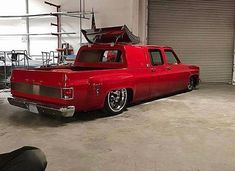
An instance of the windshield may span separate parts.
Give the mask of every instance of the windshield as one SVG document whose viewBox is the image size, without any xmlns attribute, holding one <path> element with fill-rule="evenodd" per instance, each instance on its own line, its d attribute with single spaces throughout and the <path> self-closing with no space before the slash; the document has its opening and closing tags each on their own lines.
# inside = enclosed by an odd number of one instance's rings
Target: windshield
<svg viewBox="0 0 235 171">
<path fill-rule="evenodd" d="M 122 52 L 119 50 L 88 50 L 84 51 L 81 51 L 79 58 L 79 62 L 92 63 L 122 63 L 123 61 L 122 56 Z"/>
</svg>

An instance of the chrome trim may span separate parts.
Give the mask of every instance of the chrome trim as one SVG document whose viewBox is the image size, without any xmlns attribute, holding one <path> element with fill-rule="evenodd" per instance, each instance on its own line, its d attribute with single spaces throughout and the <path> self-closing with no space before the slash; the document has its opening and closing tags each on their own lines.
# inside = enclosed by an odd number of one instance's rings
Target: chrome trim
<svg viewBox="0 0 235 171">
<path fill-rule="evenodd" d="M 75 111 L 75 106 L 67 106 L 49 105 L 41 103 L 33 102 L 29 102 L 28 100 L 20 98 L 9 97 L 8 100 L 8 102 L 12 105 L 26 109 L 30 110 L 29 109 L 29 105 L 35 105 L 39 113 L 44 113 L 53 115 L 57 115 L 65 117 L 72 117 L 74 115 Z"/>
</svg>

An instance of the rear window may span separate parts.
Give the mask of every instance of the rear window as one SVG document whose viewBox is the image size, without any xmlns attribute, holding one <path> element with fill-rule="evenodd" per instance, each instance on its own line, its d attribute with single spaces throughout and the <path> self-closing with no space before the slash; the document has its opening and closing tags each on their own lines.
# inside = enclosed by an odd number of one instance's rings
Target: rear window
<svg viewBox="0 0 235 171">
<path fill-rule="evenodd" d="M 123 61 L 122 56 L 122 52 L 119 50 L 88 50 L 84 51 L 81 51 L 79 58 L 79 62 L 96 63 L 122 63 Z"/>
</svg>

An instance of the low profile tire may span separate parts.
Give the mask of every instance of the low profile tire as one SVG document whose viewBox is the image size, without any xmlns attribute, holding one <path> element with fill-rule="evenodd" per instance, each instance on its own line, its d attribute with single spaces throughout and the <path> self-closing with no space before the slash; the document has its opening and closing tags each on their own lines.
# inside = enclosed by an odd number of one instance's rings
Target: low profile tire
<svg viewBox="0 0 235 171">
<path fill-rule="evenodd" d="M 195 88 L 194 79 L 193 77 L 190 77 L 187 87 L 188 91 L 191 91 Z"/>
<path fill-rule="evenodd" d="M 124 88 L 122 89 L 110 91 L 106 97 L 105 102 L 104 108 L 103 111 L 108 115 L 116 115 L 121 113 L 126 109 L 128 98 L 128 93 L 127 89 Z"/>
</svg>

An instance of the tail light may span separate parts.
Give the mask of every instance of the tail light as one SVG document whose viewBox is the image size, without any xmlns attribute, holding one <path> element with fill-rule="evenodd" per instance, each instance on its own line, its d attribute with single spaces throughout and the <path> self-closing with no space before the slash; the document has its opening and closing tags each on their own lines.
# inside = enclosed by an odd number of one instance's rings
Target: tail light
<svg viewBox="0 0 235 171">
<path fill-rule="evenodd" d="M 73 88 L 62 88 L 62 96 L 61 94 L 62 99 L 68 100 L 73 99 L 74 93 L 74 92 Z"/>
</svg>

